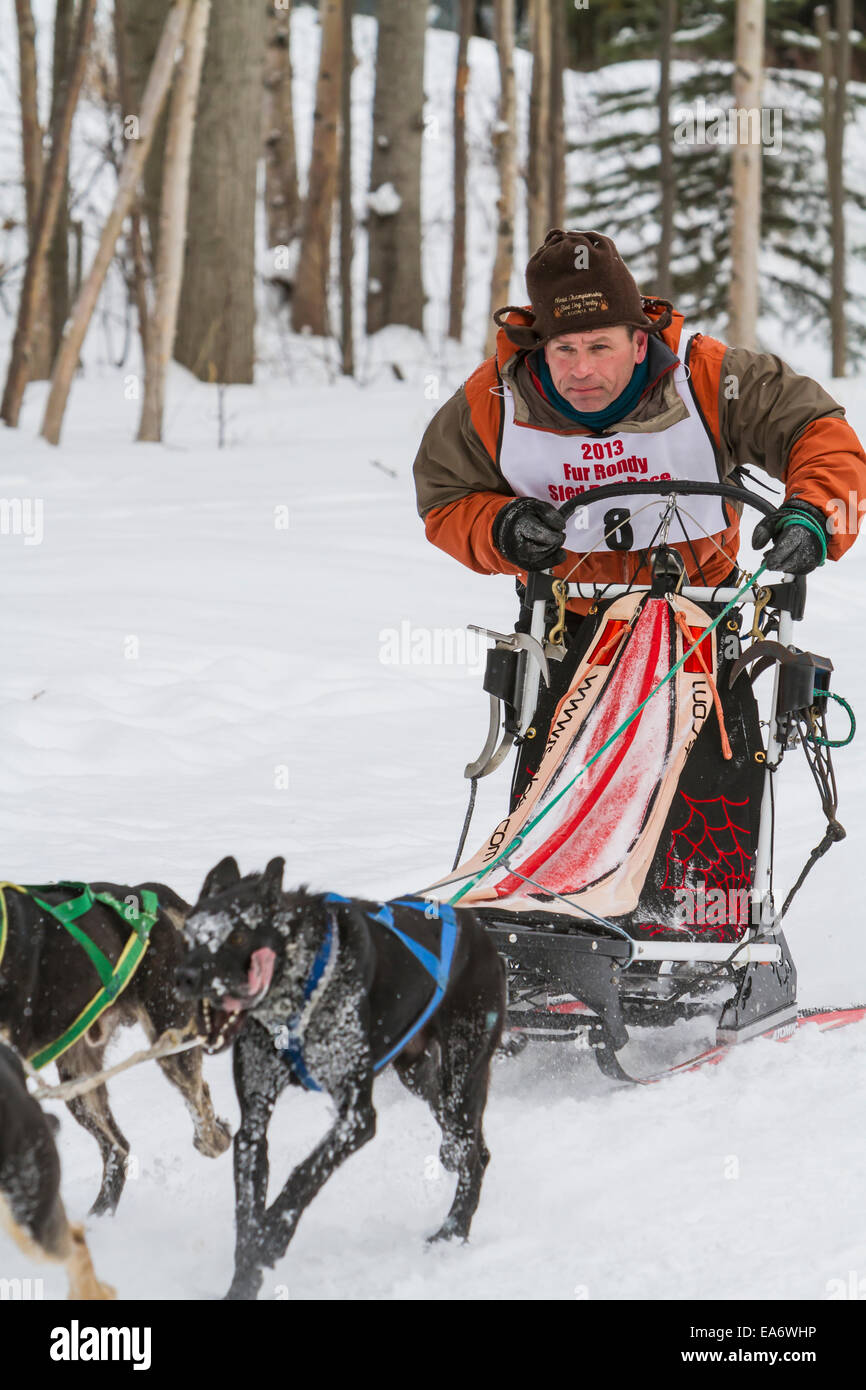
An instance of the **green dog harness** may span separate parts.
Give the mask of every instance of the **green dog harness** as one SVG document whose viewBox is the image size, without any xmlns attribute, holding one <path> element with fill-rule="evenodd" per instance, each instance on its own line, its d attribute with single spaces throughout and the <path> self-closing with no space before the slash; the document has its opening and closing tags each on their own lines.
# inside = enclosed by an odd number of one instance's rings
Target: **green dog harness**
<svg viewBox="0 0 866 1390">
<path fill-rule="evenodd" d="M 132 978 L 148 947 L 152 928 L 158 918 L 159 906 L 156 894 L 149 889 L 135 895 L 136 902 L 123 902 L 109 892 L 95 892 L 89 884 L 62 881 L 57 883 L 37 885 L 19 885 L 8 882 L 0 883 L 0 965 L 3 959 L 8 929 L 7 889 L 26 894 L 45 912 L 60 924 L 86 953 L 98 976 L 101 988 L 94 997 L 58 1039 L 28 1059 L 36 1070 L 55 1060 L 71 1047 L 121 994 Z M 117 961 L 113 964 L 77 921 L 98 904 L 109 907 L 131 928 L 131 933 Z M 49 903 L 40 895 L 57 889 L 69 890 L 75 895 L 58 904 Z"/>
</svg>

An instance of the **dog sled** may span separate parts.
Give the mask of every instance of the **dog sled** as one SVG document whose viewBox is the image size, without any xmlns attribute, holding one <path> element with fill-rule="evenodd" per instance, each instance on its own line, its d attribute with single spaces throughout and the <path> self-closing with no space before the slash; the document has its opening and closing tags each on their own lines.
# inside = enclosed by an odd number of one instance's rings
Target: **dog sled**
<svg viewBox="0 0 866 1390">
<path fill-rule="evenodd" d="M 659 481 L 602 485 L 563 504 L 564 520 L 581 508 L 586 530 L 611 548 L 633 549 L 636 534 L 648 538 L 643 583 L 596 584 L 531 573 L 513 634 L 478 629 L 491 639 L 484 682 L 490 703 L 489 733 L 479 757 L 465 768 L 473 790 L 454 869 L 424 895 L 476 911 L 504 959 L 508 981 L 508 1051 L 517 1052 L 532 1040 L 575 1042 L 591 1048 L 603 1072 L 624 1081 L 654 1081 L 666 1071 L 634 1076 L 630 1063 L 641 1030 L 694 1026 L 710 1036 L 699 1050 L 667 1069 L 677 1071 L 719 1060 L 733 1046 L 756 1036 L 788 1037 L 807 1021 L 831 1028 L 866 1017 L 866 1008 L 799 1010 L 797 975 L 782 925 L 807 873 L 832 845 L 843 838 L 832 753 L 855 733 L 851 707 L 831 689 L 831 659 L 797 647 L 794 630 L 806 611 L 806 577 L 735 570 L 721 586 L 687 583 L 681 554 L 674 546 L 730 525 L 729 503 L 773 515 L 773 503 L 737 484 Z M 774 842 L 783 767 L 799 748 L 809 764 L 826 822 L 825 833 L 781 902 L 775 885 Z M 462 855 L 478 780 L 493 773 L 514 751 L 516 758 L 508 813 L 468 859 Z M 591 601 L 588 616 L 567 633 L 566 600 L 577 597 Z M 844 738 L 829 738 L 828 709 L 847 711 L 851 727 Z M 601 506 L 604 522 L 585 521 Z"/>
</svg>

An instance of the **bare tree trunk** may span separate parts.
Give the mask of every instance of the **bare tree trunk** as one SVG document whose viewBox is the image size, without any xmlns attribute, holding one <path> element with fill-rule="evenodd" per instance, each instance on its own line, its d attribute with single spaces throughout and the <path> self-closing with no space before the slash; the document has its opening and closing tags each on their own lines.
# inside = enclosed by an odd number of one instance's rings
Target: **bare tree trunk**
<svg viewBox="0 0 866 1390">
<path fill-rule="evenodd" d="M 367 330 L 370 335 L 391 324 L 402 324 L 423 332 L 424 296 L 421 257 L 421 223 L 420 219 L 426 7 L 423 3 L 405 5 L 404 0 L 378 0 L 378 38 L 369 203 L 369 251 L 367 289 Z"/>
<path fill-rule="evenodd" d="M 15 0 L 19 50 L 20 105 L 22 128 L 22 147 L 28 239 L 31 245 L 35 227 L 43 174 L 43 133 L 38 116 L 38 86 L 35 38 L 36 30 L 30 0 Z"/>
<path fill-rule="evenodd" d="M 34 233 L 44 170 L 43 134 L 38 111 L 38 76 L 35 40 L 36 32 L 30 0 L 15 0 L 18 29 L 21 126 L 28 246 L 28 253 L 32 250 Z M 51 327 L 50 282 L 46 276 L 37 308 L 31 343 L 29 380 L 47 379 L 51 366 Z"/>
<path fill-rule="evenodd" d="M 50 251 L 50 286 L 51 360 L 52 364 L 59 349 L 70 306 L 69 263 L 69 177 L 67 160 L 61 194 Z M 74 22 L 74 0 L 57 0 L 55 18 L 52 69 L 52 101 L 50 123 L 55 124 L 68 80 Z"/>
<path fill-rule="evenodd" d="M 832 140 L 829 163 L 829 181 L 832 239 L 831 306 L 832 376 L 837 377 L 845 376 L 847 352 L 846 307 L 846 260 L 844 164 L 845 123 L 850 62 L 850 33 L 853 21 L 851 0 L 836 0 L 836 33 L 835 78 L 832 118 Z"/>
<path fill-rule="evenodd" d="M 145 389 L 138 437 L 139 441 L 159 441 L 162 437 L 165 379 L 176 332 L 186 234 L 189 177 L 198 94 L 212 0 L 194 0 L 184 36 L 184 49 L 175 81 L 168 122 L 164 164 L 164 180 L 161 201 L 159 249 L 156 272 L 154 309 L 150 322 L 145 374 Z"/>
<path fill-rule="evenodd" d="M 138 189 L 130 211 L 130 238 L 132 261 L 132 291 L 136 306 L 143 361 L 147 362 L 148 348 L 149 310 L 147 294 L 148 276 L 142 232 L 142 195 Z M 129 42 L 126 18 L 126 0 L 114 0 L 114 30 L 118 96 L 121 118 L 130 113 L 136 104 L 132 98 L 129 74 Z M 76 295 L 81 285 L 76 285 Z"/>
<path fill-rule="evenodd" d="M 474 29 L 475 7 L 474 0 L 460 0 L 458 42 L 453 119 L 453 195 L 454 207 L 450 288 L 448 337 L 458 341 L 462 340 L 465 299 L 466 251 L 466 182 L 467 176 L 466 95 L 470 74 L 468 58 L 469 40 Z"/>
<path fill-rule="evenodd" d="M 265 59 L 264 88 L 265 92 L 264 137 L 266 156 L 266 185 L 265 194 L 268 247 L 287 245 L 297 234 L 300 220 L 300 210 L 292 97 L 292 73 L 290 49 L 291 0 L 278 7 L 269 0 L 267 45 Z"/>
<path fill-rule="evenodd" d="M 833 117 L 833 42 L 830 29 L 829 12 L 827 5 L 821 5 L 814 10 L 815 27 L 820 43 L 819 60 L 822 77 L 822 125 L 825 143 L 825 154 L 829 179 L 830 152 L 832 145 Z"/>
<path fill-rule="evenodd" d="M 655 293 L 664 298 L 672 298 L 672 284 L 671 267 L 674 221 L 675 182 L 670 124 L 671 72 L 673 37 L 676 21 L 676 0 L 661 0 L 659 112 L 660 194 L 660 238 L 657 252 Z"/>
<path fill-rule="evenodd" d="M 140 111 L 145 88 L 173 0 L 115 0 L 115 26 L 116 44 L 123 66 L 121 96 L 124 118 L 135 117 Z M 148 276 L 154 271 L 158 250 L 159 217 L 166 129 L 165 109 L 157 124 L 143 174 L 143 187 L 136 198 L 131 215 L 133 219 L 133 257 L 136 238 L 143 246 L 142 223 L 146 220 L 149 236 L 150 263 L 148 267 Z M 138 301 L 139 289 L 136 285 L 136 297 Z"/>
<path fill-rule="evenodd" d="M 341 104 L 340 211 L 340 283 L 341 305 L 341 362 L 343 375 L 354 376 L 354 329 L 353 296 L 354 220 L 352 200 L 352 123 L 351 100 L 352 76 L 354 68 L 353 21 L 354 0 L 341 0 L 342 31 Z"/>
<path fill-rule="evenodd" d="M 55 365 L 41 432 L 50 443 L 58 444 L 70 386 L 90 320 L 107 273 L 122 226 L 132 204 L 150 148 L 155 128 L 170 85 L 177 51 L 187 22 L 191 0 L 176 0 L 167 19 L 142 102 L 139 124 L 139 138 L 128 143 L 122 165 L 114 204 L 103 229 L 95 258 L 78 297 Z M 81 0 L 92 5 L 94 0 Z"/>
<path fill-rule="evenodd" d="M 212 10 L 195 130 L 189 200 L 188 229 L 175 357 L 201 379 L 225 384 L 253 382 L 255 360 L 255 226 L 257 169 L 261 153 L 262 80 L 267 28 L 267 9 L 259 0 L 219 0 Z"/>
<path fill-rule="evenodd" d="M 566 40 L 565 7 L 559 0 L 550 0 L 551 64 L 550 93 L 550 130 L 549 213 L 550 227 L 561 227 L 565 220 L 565 135 L 564 112 L 564 73 L 566 65 Z"/>
<path fill-rule="evenodd" d="M 43 179 L 31 250 L 29 254 L 21 294 L 11 357 L 0 415 L 10 427 L 17 426 L 24 392 L 29 375 L 33 331 L 46 277 L 47 258 L 61 196 L 67 163 L 72 122 L 85 72 L 92 36 L 95 0 L 81 0 L 74 49 L 74 57 L 63 103 L 58 111 L 56 124 L 52 130 L 51 151 Z"/>
<path fill-rule="evenodd" d="M 758 257 L 761 229 L 761 171 L 762 148 L 759 128 L 756 139 L 746 116 L 748 139 L 739 138 L 732 148 L 732 192 L 733 214 L 731 245 L 732 268 L 730 289 L 728 338 L 733 345 L 754 349 L 757 345 L 757 322 L 759 307 Z M 734 105 L 738 112 L 759 111 L 761 103 L 765 17 L 764 0 L 737 0 Z M 740 138 L 744 118 L 740 117 Z"/>
<path fill-rule="evenodd" d="M 550 132 L 551 43 L 550 0 L 530 0 L 530 25 L 532 60 L 528 172 L 528 189 L 529 244 L 531 252 L 542 244 L 551 225 L 549 197 L 550 191 L 549 163 L 551 155 Z"/>
<path fill-rule="evenodd" d="M 337 190 L 339 115 L 341 83 L 341 0 L 320 0 L 321 43 L 316 92 L 311 160 L 303 215 L 299 268 L 292 299 L 292 324 L 296 331 L 307 330 L 320 337 L 329 333 L 328 296 L 334 204 Z"/>
<path fill-rule="evenodd" d="M 498 213 L 495 257 L 491 282 L 490 320 L 485 351 L 489 357 L 495 351 L 496 327 L 492 319 L 493 312 L 504 305 L 509 297 L 514 257 L 514 233 L 516 186 L 516 91 L 514 61 L 515 33 L 515 0 L 495 0 L 495 38 L 498 54 L 500 77 L 500 94 L 498 120 L 494 137 L 500 190 L 497 208 Z"/>
</svg>

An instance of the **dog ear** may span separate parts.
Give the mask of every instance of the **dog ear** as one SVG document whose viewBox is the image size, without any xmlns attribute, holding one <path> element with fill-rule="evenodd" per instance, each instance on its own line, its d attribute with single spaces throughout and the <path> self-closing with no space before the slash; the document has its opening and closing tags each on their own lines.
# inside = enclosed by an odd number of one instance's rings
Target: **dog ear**
<svg viewBox="0 0 866 1390">
<path fill-rule="evenodd" d="M 260 894 L 265 897 L 276 899 L 282 891 L 282 880 L 286 860 L 282 857 L 275 857 L 270 861 L 261 877 L 259 888 Z"/>
<path fill-rule="evenodd" d="M 199 896 L 199 900 L 211 898 L 226 890 L 239 882 L 241 877 L 239 867 L 234 857 L 226 856 L 207 874 Z"/>
</svg>

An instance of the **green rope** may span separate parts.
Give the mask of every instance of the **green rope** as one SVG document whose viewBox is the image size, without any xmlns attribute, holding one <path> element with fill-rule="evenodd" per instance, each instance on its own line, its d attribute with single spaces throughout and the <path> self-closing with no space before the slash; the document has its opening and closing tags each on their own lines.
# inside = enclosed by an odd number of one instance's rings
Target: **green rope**
<svg viewBox="0 0 866 1390">
<path fill-rule="evenodd" d="M 648 703 L 680 669 L 691 655 L 767 569 L 764 562 L 674 665 L 667 674 L 586 763 L 575 774 L 561 790 L 525 827 L 522 834 L 517 836 L 484 868 L 480 870 L 460 889 L 449 900 L 449 905 L 455 904 L 498 864 L 507 858 L 523 841 L 539 822 L 571 789 L 575 783 L 610 746 L 633 722 Z"/>
<path fill-rule="evenodd" d="M 827 546 L 826 531 L 813 517 L 804 512 L 798 512 L 785 515 L 779 523 L 779 530 L 791 525 L 803 526 L 817 536 L 821 542 L 822 552 L 822 558 L 819 563 L 819 567 L 825 563 L 827 556 Z"/>
<path fill-rule="evenodd" d="M 841 740 L 832 740 L 811 732 L 808 736 L 810 741 L 817 744 L 831 748 L 842 748 L 852 741 L 856 731 L 856 720 L 850 704 L 842 697 L 831 691 L 825 691 L 825 695 L 843 706 L 849 716 L 850 724 L 850 730 L 848 736 Z"/>
</svg>

